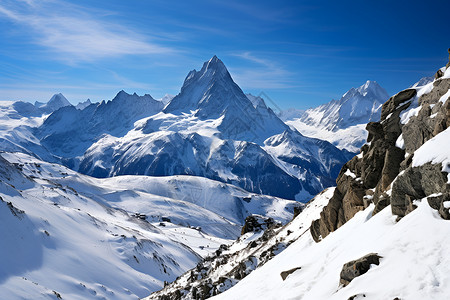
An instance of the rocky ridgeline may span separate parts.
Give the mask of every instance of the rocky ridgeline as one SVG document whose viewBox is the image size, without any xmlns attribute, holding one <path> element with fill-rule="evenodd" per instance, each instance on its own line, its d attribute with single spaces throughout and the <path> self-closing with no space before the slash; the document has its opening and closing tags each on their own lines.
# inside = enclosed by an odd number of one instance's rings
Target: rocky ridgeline
<svg viewBox="0 0 450 300">
<path fill-rule="evenodd" d="M 318 242 L 329 234 L 337 229 L 370 204 L 375 203 L 374 215 L 391 204 L 392 213 L 400 218 L 415 209 L 414 201 L 427 197 L 430 206 L 438 210 L 443 219 L 450 219 L 449 210 L 444 208 L 443 202 L 450 200 L 450 187 L 447 183 L 447 173 L 442 171 L 442 163 L 433 164 L 429 163 L 416 167 L 412 165 L 414 152 L 426 142 L 448 128 L 450 124 L 450 101 L 441 98 L 450 90 L 450 78 L 443 78 L 446 68 L 450 67 L 450 63 L 445 67 L 440 69 L 436 74 L 431 90 L 418 96 L 418 88 L 405 90 L 391 97 L 382 107 L 381 118 L 379 122 L 369 122 L 366 128 L 369 132 L 368 141 L 361 149 L 361 153 L 352 159 L 344 165 L 337 179 L 337 187 L 328 205 L 323 209 L 320 219 L 313 221 L 310 230 L 314 240 Z M 408 121 L 402 121 L 406 109 L 416 109 Z"/>
<path fill-rule="evenodd" d="M 261 266 L 277 254 L 286 248 L 293 240 L 294 235 L 282 239 L 276 234 L 280 232 L 281 224 L 274 222 L 273 218 L 268 218 L 256 215 L 248 216 L 242 230 L 242 237 L 235 242 L 242 245 L 233 250 L 229 246 L 223 245 L 216 251 L 214 255 L 206 258 L 193 269 L 189 271 L 180 277 L 174 282 L 166 285 L 164 289 L 151 295 L 148 299 L 170 300 L 177 299 L 205 299 L 221 293 L 229 289 L 257 268 Z M 254 235 L 259 233 L 258 238 Z"/>
</svg>

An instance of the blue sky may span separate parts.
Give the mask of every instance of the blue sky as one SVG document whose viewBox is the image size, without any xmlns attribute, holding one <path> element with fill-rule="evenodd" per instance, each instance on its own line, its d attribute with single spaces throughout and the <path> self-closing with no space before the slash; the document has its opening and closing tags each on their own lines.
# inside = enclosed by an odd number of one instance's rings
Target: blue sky
<svg viewBox="0 0 450 300">
<path fill-rule="evenodd" d="M 447 62 L 450 32 L 448 12 L 450 8 L 448 1 L 299 1 L 176 1 L 110 0 L 106 1 L 30 0 L 1 0 L 0 5 L 0 100 L 47 101 L 54 93 L 61 92 L 74 104 L 89 98 L 94 101 L 112 99 L 119 90 L 141 94 L 148 93 L 157 99 L 167 93 L 177 94 L 187 73 L 192 69 L 199 69 L 204 61 L 215 55 L 223 60 L 235 80 L 245 92 L 257 94 L 264 92 L 281 108 L 306 108 L 315 106 L 339 97 L 350 88 L 360 86 L 368 79 L 375 80 L 391 94 L 407 87 L 424 76 L 430 76 Z"/>
</svg>

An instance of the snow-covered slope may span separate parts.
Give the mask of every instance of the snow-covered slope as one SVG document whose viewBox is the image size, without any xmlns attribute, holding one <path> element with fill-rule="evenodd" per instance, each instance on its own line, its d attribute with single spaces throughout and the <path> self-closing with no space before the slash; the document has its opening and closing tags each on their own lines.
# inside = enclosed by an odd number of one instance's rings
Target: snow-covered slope
<svg viewBox="0 0 450 300">
<path fill-rule="evenodd" d="M 145 176 L 132 176 L 98 179 L 79 174 L 60 165 L 47 163 L 20 153 L 3 153 L 0 157 L 0 231 L 2 239 L 0 250 L 0 294 L 3 299 L 54 299 L 58 293 L 64 299 L 137 299 L 163 287 L 164 281 L 172 281 L 207 255 L 239 236 L 244 220 L 249 214 L 261 214 L 270 216 L 279 222 L 285 223 L 292 218 L 293 208 L 299 206 L 297 202 L 251 194 L 232 186 L 202 178 L 183 176 L 152 178 Z"/>
<path fill-rule="evenodd" d="M 370 121 L 378 120 L 380 116 L 381 106 L 389 97 L 385 90 L 374 81 L 368 81 L 358 88 L 353 88 L 344 94 L 340 100 L 333 100 L 316 108 L 309 109 L 296 118 L 291 116 L 285 120 L 287 124 L 295 128 L 304 135 L 326 140 L 330 142 L 341 149 L 346 149 L 352 152 L 358 152 L 359 148 L 363 145 L 367 137 L 367 132 L 364 127 Z"/>
<path fill-rule="evenodd" d="M 36 156 L 48 161 L 54 161 L 56 160 L 46 148 L 42 146 L 39 139 L 34 136 L 33 132 L 33 128 L 41 125 L 45 118 L 42 111 L 31 103 L 19 101 L 15 102 L 9 101 L 0 101 L 0 150 L 13 152 L 16 151 L 25 153 Z"/>
</svg>

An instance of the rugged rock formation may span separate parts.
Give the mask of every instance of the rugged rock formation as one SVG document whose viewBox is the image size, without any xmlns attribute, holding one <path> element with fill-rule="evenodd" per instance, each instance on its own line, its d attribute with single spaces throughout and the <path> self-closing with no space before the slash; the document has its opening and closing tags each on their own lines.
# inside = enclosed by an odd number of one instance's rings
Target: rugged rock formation
<svg viewBox="0 0 450 300">
<path fill-rule="evenodd" d="M 371 203 L 375 204 L 374 215 L 390 204 L 393 213 L 401 218 L 410 212 L 415 208 L 414 201 L 427 197 L 431 206 L 438 210 L 443 218 L 449 219 L 449 210 L 444 206 L 444 202 L 450 200 L 450 187 L 441 163 L 428 163 L 418 166 L 413 166 L 414 152 L 426 142 L 447 129 L 450 125 L 450 104 L 448 91 L 450 90 L 450 77 L 444 76 L 446 67 L 440 69 L 434 81 L 425 86 L 408 89 L 400 92 L 383 104 L 380 121 L 368 123 L 366 128 L 369 132 L 368 141 L 361 149 L 361 153 L 344 165 L 337 179 L 337 187 L 332 198 L 321 214 L 321 218 L 312 222 L 310 231 L 316 243 L 341 226 Z"/>
<path fill-rule="evenodd" d="M 348 285 L 353 279 L 365 273 L 370 269 L 371 265 L 379 265 L 380 262 L 379 259 L 382 258 L 375 253 L 370 253 L 356 260 L 348 262 L 344 265 L 340 274 L 340 284 L 344 286 L 344 287 Z"/>
<path fill-rule="evenodd" d="M 244 225 L 241 231 L 241 235 L 242 235 L 249 232 L 253 232 L 264 231 L 271 227 L 277 225 L 273 219 L 273 218 L 261 216 L 259 215 L 251 215 L 246 218 L 245 221 Z"/>
</svg>

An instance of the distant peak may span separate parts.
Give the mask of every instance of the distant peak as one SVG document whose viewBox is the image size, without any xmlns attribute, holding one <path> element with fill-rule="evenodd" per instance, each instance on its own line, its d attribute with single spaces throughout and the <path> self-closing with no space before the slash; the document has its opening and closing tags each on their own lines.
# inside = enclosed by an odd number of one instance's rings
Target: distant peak
<svg viewBox="0 0 450 300">
<path fill-rule="evenodd" d="M 67 105 L 72 105 L 69 102 L 62 93 L 57 93 L 52 96 L 48 103 L 60 102 L 61 103 Z"/>
</svg>

